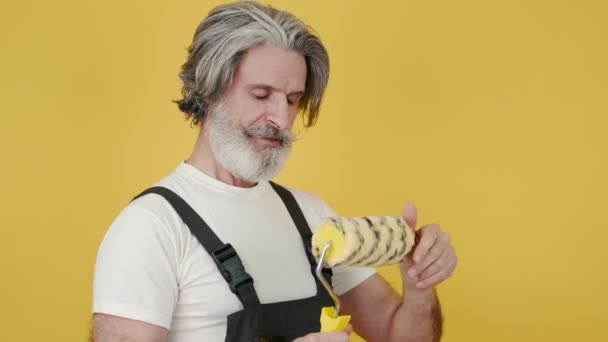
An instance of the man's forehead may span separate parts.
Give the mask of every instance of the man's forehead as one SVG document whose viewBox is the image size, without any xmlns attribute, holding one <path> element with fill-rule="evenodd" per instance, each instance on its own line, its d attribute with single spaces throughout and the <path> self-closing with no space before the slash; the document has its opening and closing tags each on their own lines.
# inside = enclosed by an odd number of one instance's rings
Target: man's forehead
<svg viewBox="0 0 608 342">
<path fill-rule="evenodd" d="M 235 81 L 250 88 L 254 87 L 261 88 L 266 88 L 270 90 L 277 90 L 288 87 L 290 92 L 295 91 L 303 91 L 306 80 L 306 60 L 302 55 L 292 50 L 267 46 L 261 46 L 250 49 L 243 57 L 236 71 Z"/>
</svg>

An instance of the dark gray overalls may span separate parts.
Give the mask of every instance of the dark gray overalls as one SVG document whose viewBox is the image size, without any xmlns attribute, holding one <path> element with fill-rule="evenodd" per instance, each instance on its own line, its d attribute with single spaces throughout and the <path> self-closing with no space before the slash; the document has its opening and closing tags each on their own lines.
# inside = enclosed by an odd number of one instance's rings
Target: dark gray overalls
<svg viewBox="0 0 608 342">
<path fill-rule="evenodd" d="M 311 253 L 311 231 L 301 210 L 291 192 L 275 183 L 269 182 L 280 197 L 294 222 L 303 241 L 303 247 L 309 260 L 317 291 L 315 296 L 297 300 L 261 304 L 254 287 L 254 281 L 244 268 L 240 258 L 232 246 L 228 243 L 223 243 L 199 215 L 180 197 L 169 189 L 162 187 L 150 187 L 133 199 L 152 193 L 160 195 L 168 201 L 203 247 L 212 257 L 231 290 L 238 298 L 245 309 L 231 314 L 227 317 L 227 325 L 226 342 L 274 342 L 291 341 L 296 338 L 320 330 L 320 314 L 322 307 L 332 306 L 333 302 L 328 294 L 315 275 L 316 262 Z M 326 279 L 331 280 L 331 270 L 327 269 L 323 272 Z"/>
</svg>

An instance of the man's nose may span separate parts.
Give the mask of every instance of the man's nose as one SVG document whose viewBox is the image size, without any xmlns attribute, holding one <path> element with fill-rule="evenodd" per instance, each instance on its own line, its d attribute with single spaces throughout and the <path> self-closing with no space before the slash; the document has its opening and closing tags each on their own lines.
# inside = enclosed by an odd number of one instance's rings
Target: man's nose
<svg viewBox="0 0 608 342">
<path fill-rule="evenodd" d="M 276 96 L 269 109 L 267 119 L 270 124 L 274 127 L 281 130 L 288 129 L 290 119 L 289 110 L 289 106 L 287 98 L 283 96 Z"/>
</svg>

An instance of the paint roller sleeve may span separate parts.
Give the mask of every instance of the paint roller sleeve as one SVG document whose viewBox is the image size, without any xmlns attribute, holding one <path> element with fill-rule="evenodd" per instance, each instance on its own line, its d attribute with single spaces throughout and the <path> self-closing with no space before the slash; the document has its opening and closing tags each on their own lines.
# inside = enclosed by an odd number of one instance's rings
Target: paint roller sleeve
<svg viewBox="0 0 608 342">
<path fill-rule="evenodd" d="M 332 245 L 325 258 L 326 267 L 343 266 L 357 266 L 376 267 L 398 263 L 410 252 L 414 244 L 414 233 L 400 216 L 370 216 L 366 217 L 342 217 L 330 218 L 323 221 L 313 235 L 312 240 L 312 253 L 319 260 L 321 253 L 326 242 L 332 240 Z"/>
</svg>

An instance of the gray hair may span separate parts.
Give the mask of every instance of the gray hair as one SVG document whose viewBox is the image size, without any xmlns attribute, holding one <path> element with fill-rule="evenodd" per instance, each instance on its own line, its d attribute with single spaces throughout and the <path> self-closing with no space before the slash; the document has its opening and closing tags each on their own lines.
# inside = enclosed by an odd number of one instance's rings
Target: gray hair
<svg viewBox="0 0 608 342">
<path fill-rule="evenodd" d="M 285 47 L 299 53 L 305 57 L 307 69 L 307 76 L 304 93 L 298 107 L 304 114 L 306 128 L 312 126 L 316 123 L 329 75 L 329 58 L 326 50 L 317 35 L 312 33 L 312 29 L 290 13 L 272 8 L 253 1 L 243 1 L 221 5 L 213 9 L 197 28 L 191 45 L 188 49 L 188 58 L 179 76 L 183 82 L 182 93 L 183 99 L 175 101 L 182 112 L 196 125 L 203 122 L 208 112 L 209 104 L 214 101 L 218 101 L 231 84 L 236 69 L 247 50 L 253 47 L 266 44 L 277 47 Z"/>
</svg>

